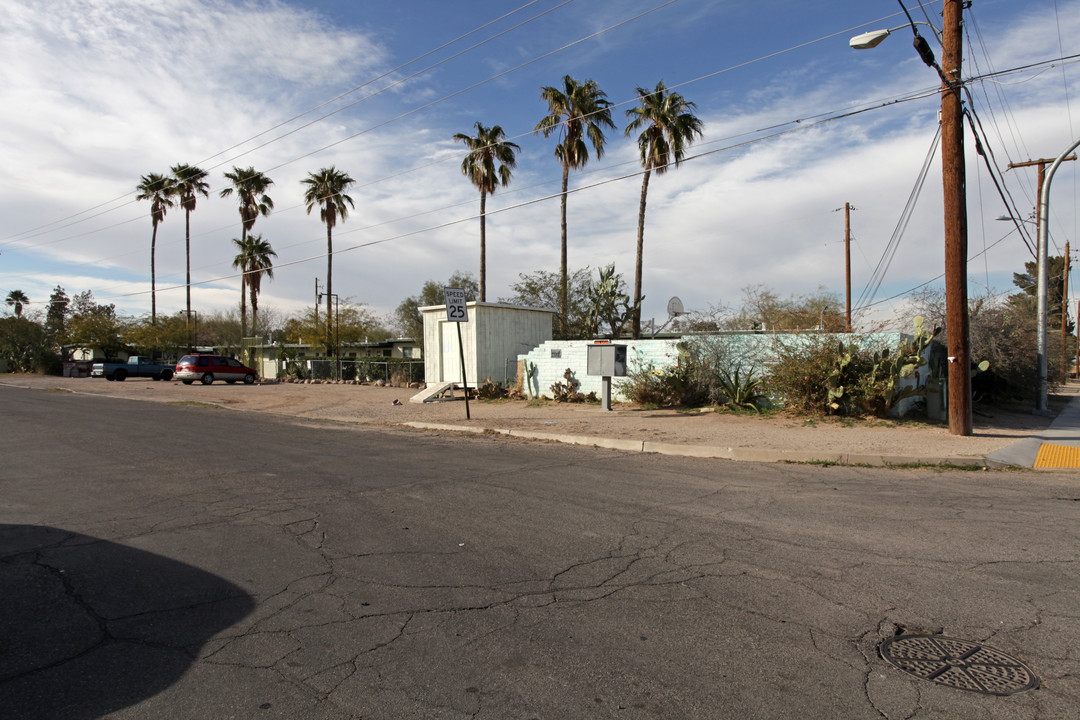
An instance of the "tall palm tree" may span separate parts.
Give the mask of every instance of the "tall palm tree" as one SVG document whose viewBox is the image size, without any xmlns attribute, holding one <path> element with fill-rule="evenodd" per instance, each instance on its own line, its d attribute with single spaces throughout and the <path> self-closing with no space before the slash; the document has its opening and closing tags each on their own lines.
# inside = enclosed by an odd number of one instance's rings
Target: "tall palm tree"
<svg viewBox="0 0 1080 720">
<path fill-rule="evenodd" d="M 151 263 L 152 297 L 152 324 L 156 325 L 156 269 L 155 265 L 156 247 L 156 235 L 158 227 L 165 217 L 168 209 L 174 206 L 172 198 L 174 193 L 173 178 L 161 174 L 151 173 L 141 177 L 140 182 L 136 189 L 138 190 L 136 201 L 149 200 L 153 228 L 150 259 Z"/>
<path fill-rule="evenodd" d="M 6 298 L 6 304 L 13 308 L 16 317 L 21 317 L 24 305 L 31 303 L 26 294 L 21 290 L 16 289 L 9 292 Z"/>
<path fill-rule="evenodd" d="M 521 149 L 517 144 L 505 140 L 505 133 L 498 124 L 486 129 L 478 120 L 475 124 L 476 136 L 471 136 L 464 133 L 458 133 L 453 136 L 454 140 L 463 143 L 471 150 L 461 163 L 461 171 L 480 192 L 480 251 L 479 302 L 486 302 L 486 196 L 495 192 L 498 186 L 507 186 L 511 178 L 511 171 L 516 165 L 515 152 Z"/>
<path fill-rule="evenodd" d="M 224 199 L 236 191 L 242 224 L 241 242 L 245 241 L 249 232 L 260 215 L 267 216 L 274 208 L 273 200 L 265 193 L 274 182 L 268 176 L 252 167 L 242 169 L 234 166 L 233 171 L 224 173 L 224 177 L 232 183 L 220 191 L 219 196 Z M 242 289 L 241 338 L 247 335 L 246 318 L 246 305 L 243 301 L 243 286 Z"/>
<path fill-rule="evenodd" d="M 647 194 L 651 173 L 664 174 L 670 167 L 679 165 L 685 154 L 686 148 L 702 135 L 703 122 L 693 114 L 696 104 L 687 101 L 679 94 L 668 90 L 661 80 L 652 91 L 637 87 L 640 106 L 627 110 L 626 115 L 630 122 L 625 131 L 626 137 L 636 130 L 641 129 L 637 142 L 640 152 L 641 163 L 644 169 L 640 198 L 637 236 L 632 337 L 638 339 L 641 331 L 640 307 L 642 296 L 643 236 Z"/>
<path fill-rule="evenodd" d="M 355 207 L 352 198 L 344 193 L 356 182 L 345 172 L 336 170 L 335 165 L 310 174 L 300 182 L 307 186 L 304 197 L 308 215 L 317 204 L 320 208 L 320 219 L 326 224 L 328 250 L 327 257 L 326 299 L 326 344 L 328 351 L 333 349 L 332 334 L 332 261 L 333 257 L 332 230 L 339 218 L 342 222 L 348 217 L 348 209 Z"/>
<path fill-rule="evenodd" d="M 271 246 L 261 235 L 249 235 L 239 240 L 233 239 L 234 245 L 238 252 L 233 261 L 233 267 L 242 271 L 241 298 L 242 317 L 246 317 L 246 300 L 245 285 L 249 292 L 252 311 L 252 319 L 251 330 L 254 335 L 257 328 L 257 315 L 258 295 L 261 290 L 262 276 L 273 279 L 273 259 L 276 255 Z"/>
<path fill-rule="evenodd" d="M 603 156 L 605 137 L 601 126 L 615 127 L 610 114 L 610 104 L 596 82 L 590 79 L 580 83 L 566 74 L 562 88 L 547 86 L 541 88 L 541 100 L 548 103 L 549 113 L 537 125 L 533 133 L 543 133 L 545 138 L 557 131 L 559 141 L 553 153 L 562 166 L 560 293 L 560 321 L 563 334 L 567 332 L 568 297 L 567 264 L 567 230 L 566 213 L 569 170 L 583 168 L 589 159 L 588 144 L 592 145 L 598 159 Z"/>
<path fill-rule="evenodd" d="M 186 314 L 185 323 L 188 330 L 188 344 L 191 344 L 190 324 L 191 312 L 190 241 L 190 214 L 195 209 L 198 196 L 209 197 L 209 186 L 205 179 L 208 173 L 200 168 L 186 164 L 177 164 L 170 169 L 173 175 L 174 185 L 174 193 L 179 199 L 179 205 L 185 212 L 186 291 Z"/>
</svg>

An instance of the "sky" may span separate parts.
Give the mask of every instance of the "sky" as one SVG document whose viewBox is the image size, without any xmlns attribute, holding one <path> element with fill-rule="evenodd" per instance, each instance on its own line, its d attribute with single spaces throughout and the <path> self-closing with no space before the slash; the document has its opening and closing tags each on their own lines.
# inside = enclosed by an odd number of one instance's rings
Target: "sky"
<svg viewBox="0 0 1080 720">
<path fill-rule="evenodd" d="M 353 210 L 334 229 L 334 293 L 385 317 L 429 280 L 444 281 L 455 271 L 479 273 L 479 193 L 459 171 L 466 150 L 452 136 L 496 123 L 520 149 L 511 184 L 487 199 L 487 300 L 511 297 L 520 273 L 559 270 L 559 165 L 553 154 L 556 140 L 532 132 L 547 110 L 539 91 L 566 76 L 594 80 L 613 103 L 604 152 L 570 177 L 568 240 L 570 269 L 614 265 L 632 287 L 641 175 L 636 142 L 623 134 L 639 88 L 662 81 L 694 104 L 705 129 L 680 166 L 650 181 L 645 229 L 643 318 L 665 322 L 669 297 L 678 296 L 688 311 L 740 305 L 745 287 L 763 285 L 785 298 L 825 290 L 844 300 L 844 204 L 852 205 L 852 295 L 863 325 L 902 314 L 911 289 L 943 286 L 944 242 L 940 153 L 933 155 L 920 192 L 915 190 L 938 129 L 938 77 L 915 53 L 900 3 L 878 0 L 809 3 L 792 0 L 532 0 L 400 0 L 390 4 L 350 0 L 5 0 L 0 32 L 0 296 L 20 288 L 40 312 L 57 284 L 71 295 L 88 290 L 126 315 L 150 312 L 150 207 L 134 200 L 139 177 L 186 162 L 208 170 L 211 191 L 191 215 L 192 306 L 202 314 L 238 308 L 240 280 L 231 266 L 241 228 L 235 197 L 219 198 L 229 169 L 252 167 L 271 176 L 274 212 L 253 226 L 277 251 L 275 278 L 263 283 L 259 306 L 287 316 L 310 307 L 326 273 L 326 227 L 304 208 L 302 178 L 330 165 L 353 176 Z M 1034 257 L 1013 224 L 994 219 L 1014 212 L 1027 220 L 1036 203 L 1036 171 L 1007 165 L 1060 155 L 1080 134 L 1080 65 L 1080 0 L 976 0 L 965 14 L 964 76 L 994 173 L 989 172 L 966 131 L 970 296 L 1011 292 L 1013 274 Z M 174 207 L 159 227 L 156 256 L 158 313 L 174 313 L 185 308 L 184 212 Z M 1052 182 L 1050 254 L 1077 247 L 1077 163 L 1064 163 Z M 904 0 L 914 19 L 941 27 L 941 2 Z M 872 51 L 849 48 L 853 35 L 883 28 L 901 28 Z M 940 59 L 942 51 L 930 28 L 919 26 Z M 1014 205 L 1008 208 L 995 186 L 995 176 Z"/>
</svg>

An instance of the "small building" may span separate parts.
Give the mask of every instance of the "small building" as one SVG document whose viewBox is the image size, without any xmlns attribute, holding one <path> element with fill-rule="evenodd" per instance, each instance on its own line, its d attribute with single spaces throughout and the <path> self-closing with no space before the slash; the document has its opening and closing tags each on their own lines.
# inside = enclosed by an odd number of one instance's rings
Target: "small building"
<svg viewBox="0 0 1080 720">
<path fill-rule="evenodd" d="M 446 305 L 431 306 L 419 308 L 423 316 L 425 376 L 428 385 L 451 382 L 461 384 L 461 353 L 458 338 L 459 325 L 464 349 L 465 379 L 471 388 L 489 380 L 506 384 L 516 380 L 518 357 L 552 338 L 552 310 L 484 302 L 470 302 L 466 304 L 469 322 L 459 323 L 447 321 Z"/>
</svg>

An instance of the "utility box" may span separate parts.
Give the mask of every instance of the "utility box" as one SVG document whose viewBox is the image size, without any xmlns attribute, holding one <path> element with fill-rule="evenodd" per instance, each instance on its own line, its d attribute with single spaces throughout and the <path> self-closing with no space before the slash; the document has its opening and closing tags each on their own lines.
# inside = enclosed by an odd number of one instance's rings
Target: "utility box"
<svg viewBox="0 0 1080 720">
<path fill-rule="evenodd" d="M 592 344 L 587 347 L 587 374 L 608 377 L 625 377 L 627 373 L 626 368 L 627 346 L 620 344 L 606 344 Z"/>
</svg>

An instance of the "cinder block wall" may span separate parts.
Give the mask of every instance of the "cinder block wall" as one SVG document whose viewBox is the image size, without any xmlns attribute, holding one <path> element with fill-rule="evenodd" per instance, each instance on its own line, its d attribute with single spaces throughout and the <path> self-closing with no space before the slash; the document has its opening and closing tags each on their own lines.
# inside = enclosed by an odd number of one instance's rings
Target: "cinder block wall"
<svg viewBox="0 0 1080 720">
<path fill-rule="evenodd" d="M 565 382 L 564 374 L 567 368 L 572 369 L 576 380 L 580 383 L 579 392 L 586 394 L 590 392 L 601 393 L 602 377 L 587 375 L 587 348 L 594 341 L 582 340 L 572 340 L 564 341 L 550 340 L 528 353 L 518 357 L 519 361 L 527 361 L 537 368 L 529 379 L 529 394 L 533 397 L 552 396 L 551 387 L 555 382 Z M 658 369 L 667 368 L 676 363 L 678 356 L 676 345 L 679 339 L 640 339 L 621 342 L 627 346 L 628 373 L 650 362 Z M 612 398 L 618 400 L 626 400 L 619 391 L 620 379 L 612 378 Z"/>
</svg>

